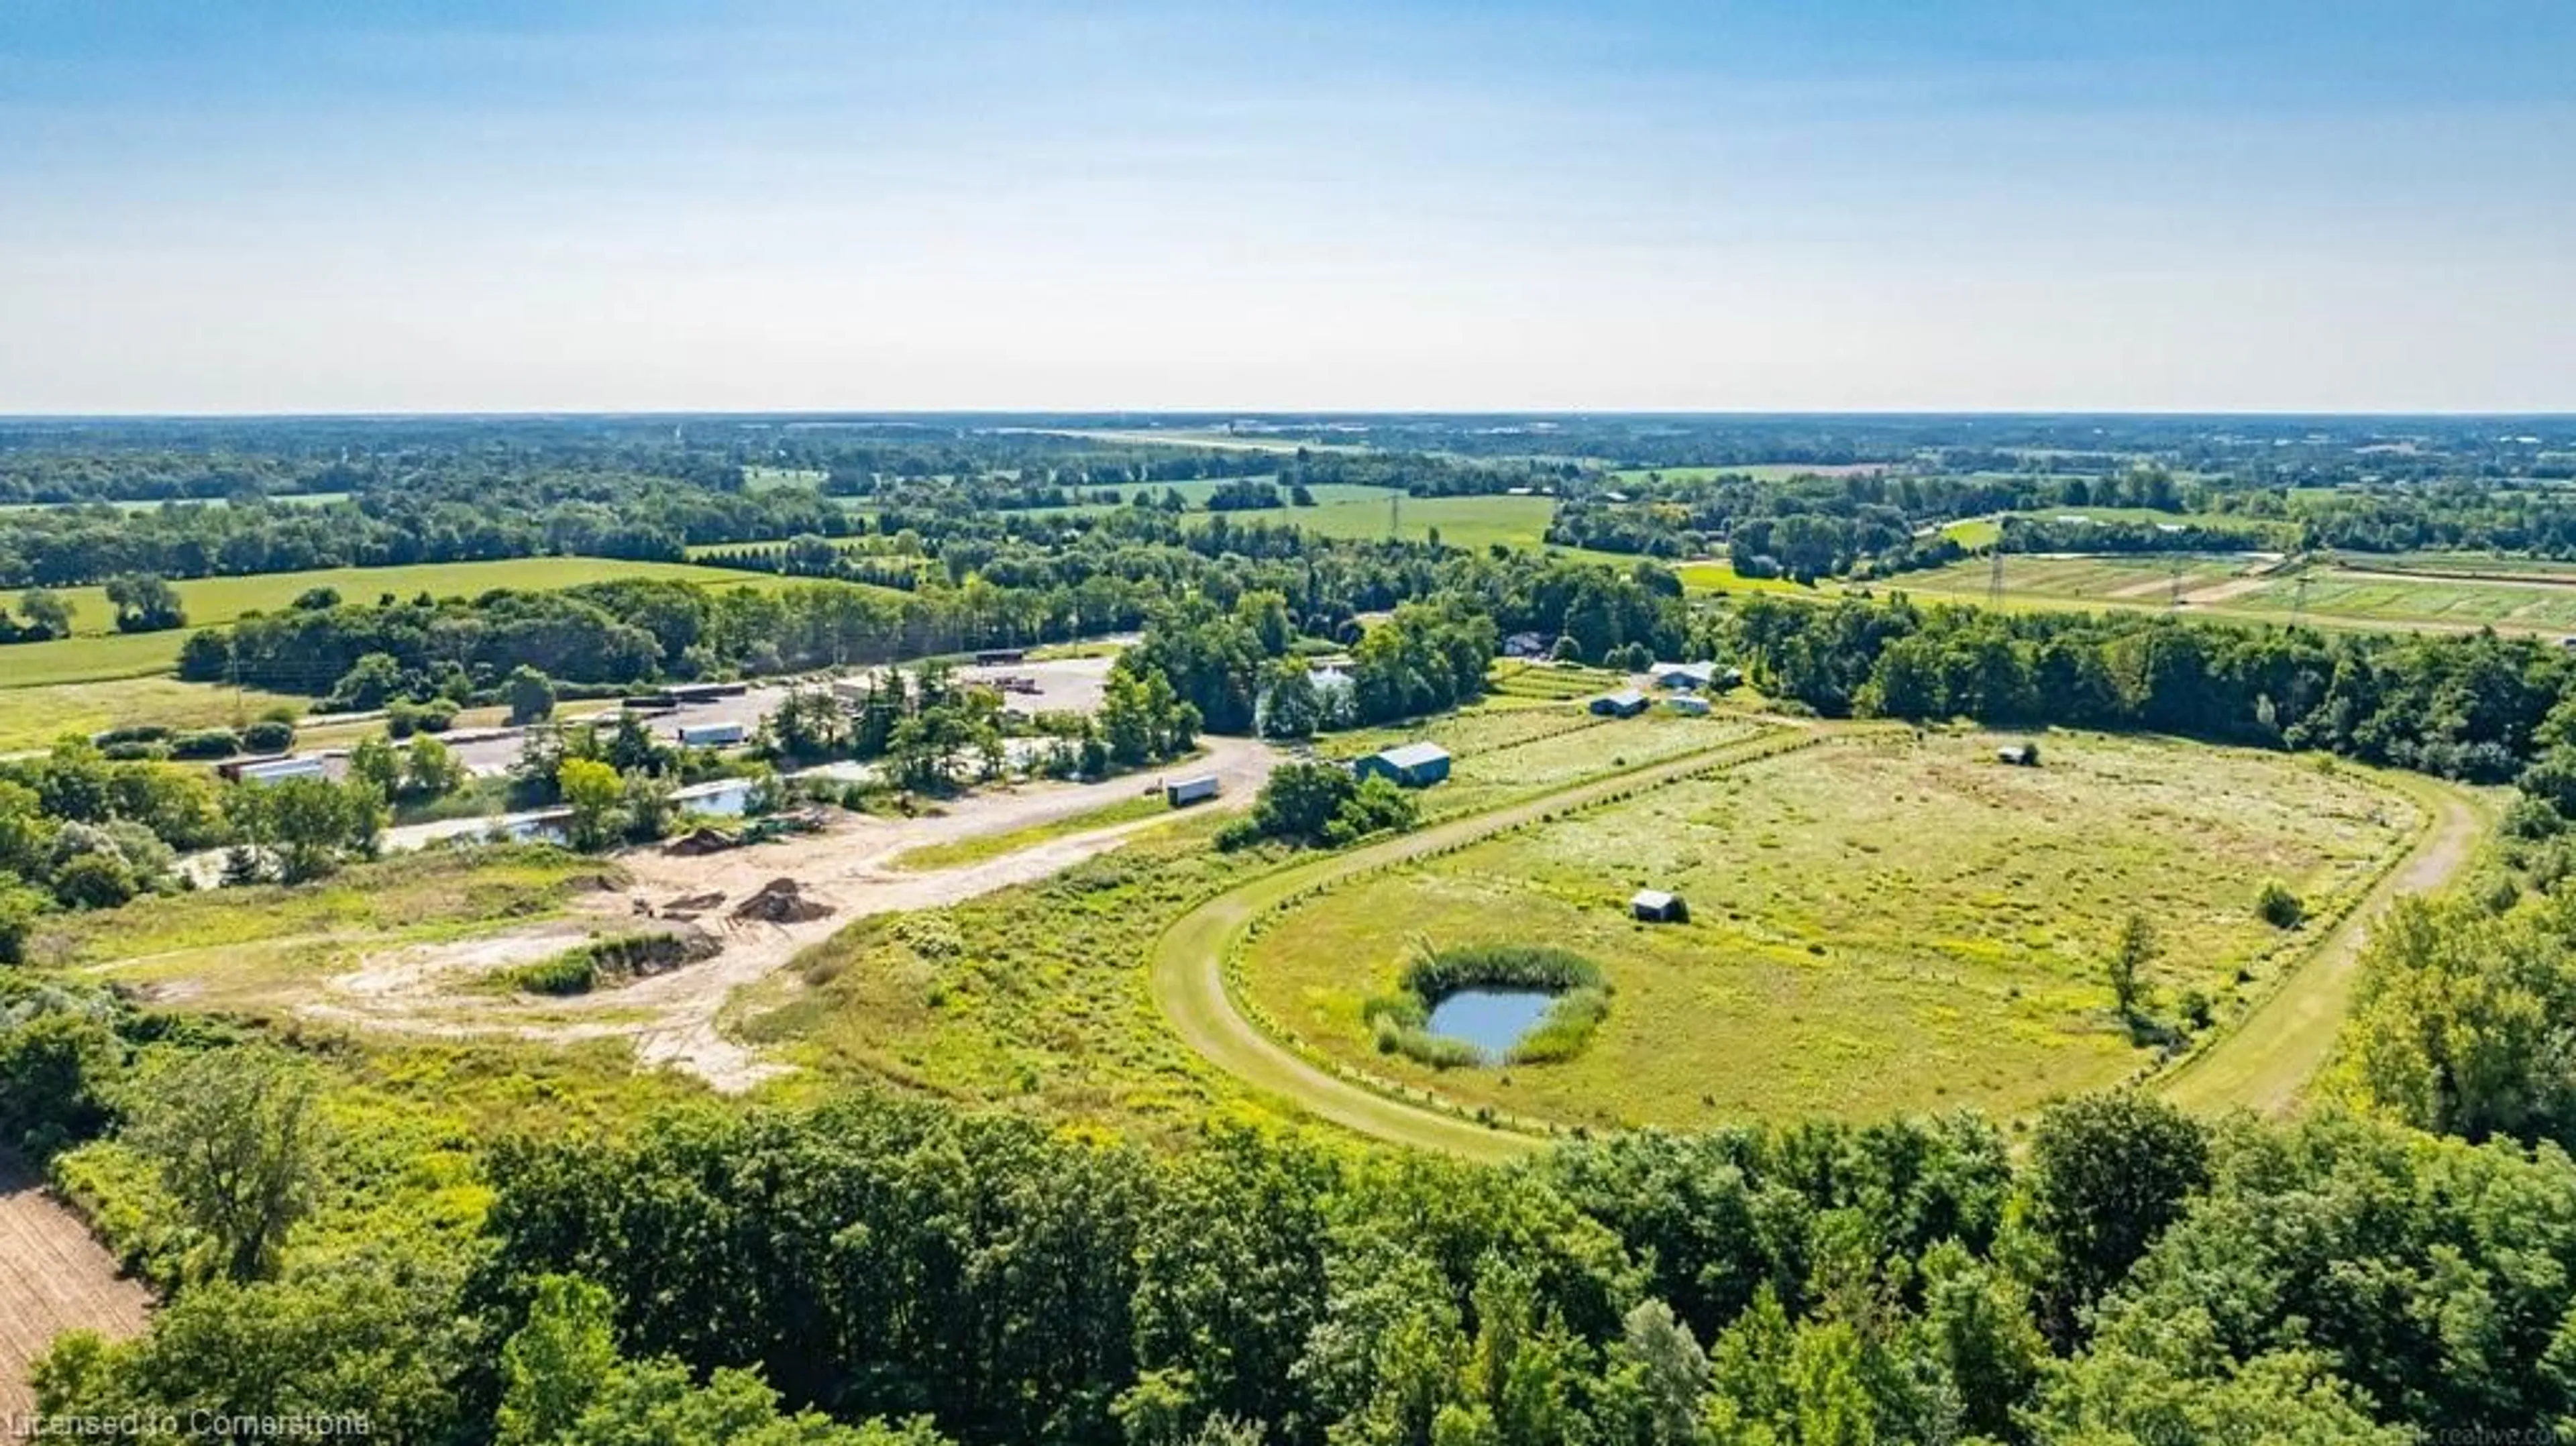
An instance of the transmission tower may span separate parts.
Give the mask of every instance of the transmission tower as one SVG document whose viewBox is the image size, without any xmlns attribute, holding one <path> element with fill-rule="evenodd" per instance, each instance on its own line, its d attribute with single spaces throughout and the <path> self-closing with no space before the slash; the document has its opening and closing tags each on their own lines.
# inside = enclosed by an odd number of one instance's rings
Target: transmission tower
<svg viewBox="0 0 2576 1446">
<path fill-rule="evenodd" d="M 2290 622 L 2292 628 L 2298 627 L 2303 619 L 2305 603 L 2311 576 L 2303 569 L 2294 579 L 2294 594 Z"/>
<path fill-rule="evenodd" d="M 2008 533 L 2008 518 L 1998 523 L 1997 535 L 1991 547 L 1988 586 L 1988 603 L 1990 607 L 1999 607 L 2003 599 L 2005 587 L 2005 544 Z"/>
<path fill-rule="evenodd" d="M 2184 561 L 2179 555 L 2168 561 L 2169 579 L 2169 607 L 2177 611 L 2182 605 L 2183 579 L 2185 570 Z"/>
<path fill-rule="evenodd" d="M 1389 500 L 1390 511 L 1388 537 L 1390 541 L 1401 541 L 1401 504 L 1404 494 L 1400 489 L 1391 493 Z"/>
</svg>

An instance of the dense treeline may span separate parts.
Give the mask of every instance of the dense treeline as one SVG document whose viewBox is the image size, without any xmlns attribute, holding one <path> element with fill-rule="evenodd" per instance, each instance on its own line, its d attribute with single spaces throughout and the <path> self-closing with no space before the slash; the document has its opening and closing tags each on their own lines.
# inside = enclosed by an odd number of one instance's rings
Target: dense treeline
<svg viewBox="0 0 2576 1446">
<path fill-rule="evenodd" d="M 2576 1403 L 2565 1280 L 2576 1267 L 2576 1169 L 2563 1153 L 2448 1141 L 2333 1114 L 2294 1126 L 2202 1125 L 2139 1096 L 2079 1098 L 2042 1114 L 2019 1164 L 2002 1131 L 1972 1116 L 1675 1136 L 1651 1131 L 1565 1147 L 1508 1169 L 1359 1153 L 1225 1127 L 1173 1152 L 1096 1142 L 1027 1121 L 856 1096 L 808 1113 L 706 1109 L 665 1116 L 619 1140 L 511 1138 L 482 1157 L 492 1194 L 476 1240 L 417 1235 L 395 1248 L 336 1256 L 254 1255 L 238 1277 L 185 1285 L 135 1344 L 64 1343 L 38 1376 L 46 1408 L 92 1415 L 191 1407 L 278 1414 L 326 1399 L 400 1441 L 834 1441 L 818 1418 L 800 1435 L 756 1435 L 793 1410 L 984 1446 L 1192 1443 L 1798 1446 L 1877 1441 L 2403 1443 L 2416 1428 L 2564 1427 Z M 150 1169 L 168 1116 L 205 1112 L 117 1089 L 133 1041 L 113 1018 L 22 1003 L 0 1030 L 0 1077 L 43 1080 L 18 1109 L 52 1108 Z M 712 1391 L 733 1403 L 713 1435 L 573 1430 L 585 1412 L 713 1413 Z M 230 1048 L 205 1056 L 207 1081 L 286 1074 Z"/>
<path fill-rule="evenodd" d="M 1761 686 L 1826 713 L 2143 729 L 2262 746 L 2317 749 L 2445 776 L 2488 782 L 2509 780 L 2576 729 L 2576 658 L 2541 641 L 2483 635 L 2397 637 L 2211 626 L 2140 614 L 2001 614 L 1960 606 L 1918 607 L 1901 597 L 1886 602 L 1844 601 L 1828 608 L 1754 597 L 1734 614 L 1732 636 Z"/>
<path fill-rule="evenodd" d="M 1026 540 L 991 544 L 961 536 L 950 538 L 950 558 L 966 565 L 962 579 L 918 578 L 908 592 L 824 580 L 774 588 L 709 588 L 662 580 L 622 580 L 542 593 L 496 590 L 471 599 L 340 602 L 245 618 L 193 634 L 181 649 L 179 676 L 320 696 L 342 693 L 349 706 L 375 706 L 388 694 L 415 698 L 484 699 L 520 666 L 563 681 L 605 685 L 754 673 L 755 676 L 1140 629 L 1148 620 L 1202 605 L 1229 612 L 1248 594 L 1273 599 L 1248 650 L 1239 639 L 1209 640 L 1222 661 L 1175 660 L 1176 682 L 1217 732 L 1251 732 L 1251 708 L 1267 689 L 1260 670 L 1299 639 L 1357 641 L 1355 618 L 1439 593 L 1490 622 L 1485 631 L 1434 645 L 1452 654 L 1437 666 L 1418 656 L 1394 656 L 1394 640 L 1363 650 L 1370 686 L 1362 693 L 1369 717 L 1419 711 L 1470 695 L 1463 656 L 1479 645 L 1491 656 L 1490 631 L 1537 630 L 1574 637 L 1584 658 L 1599 659 L 1611 648 L 1642 641 L 1669 656 L 1688 637 L 1689 617 L 1673 574 L 1657 567 L 1623 573 L 1513 553 L 1501 557 L 1445 551 L 1427 544 L 1324 540 L 1273 523 L 1235 521 L 1221 514 L 1190 527 L 1158 514 L 1121 519 L 1042 548 Z M 398 677 L 390 688 L 374 683 L 378 703 L 359 702 L 340 685 L 374 656 Z"/>
</svg>

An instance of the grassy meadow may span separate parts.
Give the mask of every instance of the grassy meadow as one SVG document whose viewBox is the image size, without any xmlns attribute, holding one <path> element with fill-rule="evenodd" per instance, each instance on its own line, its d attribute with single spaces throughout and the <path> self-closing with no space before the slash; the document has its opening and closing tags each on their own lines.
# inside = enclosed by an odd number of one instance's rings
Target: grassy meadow
<svg viewBox="0 0 2576 1446">
<path fill-rule="evenodd" d="M 1545 706 L 1485 706 L 1439 717 L 1420 724 L 1333 736 L 1320 749 L 1328 757 L 1347 760 L 1398 743 L 1430 740 L 1453 754 L 1451 778 L 1417 794 L 1424 819 L 1455 817 L 1608 772 L 1755 737 L 1766 729 L 1747 718 L 1722 713 L 1692 718 L 1656 710 L 1632 719 L 1608 719 L 1588 713 L 1579 699 Z"/>
<path fill-rule="evenodd" d="M 143 989 L 154 999 L 201 1008 L 259 1010 L 390 945 L 443 942 L 558 914 L 582 891 L 611 886 L 620 876 L 612 865 L 543 846 L 499 850 L 423 851 L 352 867 L 316 884 L 222 889 L 140 899 L 120 909 L 45 915 L 28 943 L 31 963 L 74 968 Z"/>
<path fill-rule="evenodd" d="M 332 569 L 173 581 L 191 623 L 188 628 L 141 634 L 117 634 L 103 587 L 67 589 L 60 594 L 74 609 L 75 637 L 49 642 L 0 646 L 0 752 L 39 747 L 64 734 L 146 722 L 186 728 L 230 724 L 280 705 L 302 710 L 305 699 L 179 681 L 168 676 L 186 639 L 198 627 L 229 622 L 249 612 L 283 610 L 309 588 L 331 587 L 349 601 L 372 601 L 382 595 L 472 596 L 495 588 L 548 589 L 630 577 L 674 579 L 718 587 L 779 585 L 780 579 L 735 570 L 656 562 L 580 557 L 548 557 L 498 561 Z"/>
<path fill-rule="evenodd" d="M 236 725 L 256 718 L 269 709 L 283 706 L 301 714 L 311 699 L 250 689 L 240 691 L 163 676 L 139 676 L 41 685 L 0 686 L 0 753 L 44 747 L 65 733 L 93 734 L 120 726 L 155 723 L 185 730 Z M 4 650 L 0 652 L 0 672 L 12 661 Z M 97 640 L 103 646 L 121 640 Z"/>
<path fill-rule="evenodd" d="M 1324 1052 L 1362 1070 L 1505 1112 L 1577 1125 L 1698 1125 L 1815 1113 L 1857 1118 L 1972 1103 L 2015 1114 L 2053 1094 L 2116 1083 L 2152 1062 L 2114 1013 L 2102 963 L 2127 911 L 2142 910 L 2163 938 L 2152 986 L 2168 1013 L 2187 989 L 2205 992 L 2223 1025 L 2238 999 L 2298 959 L 2311 935 L 2276 931 L 2251 912 L 2262 880 L 2279 877 L 2322 913 L 2358 896 L 2421 827 L 2420 807 L 2356 769 L 2165 741 L 2050 734 L 2037 770 L 1995 763 L 1992 736 L 1889 733 L 1770 757 L 1343 886 L 1272 920 L 1253 942 L 1241 975 L 1250 1003 Z M 1589 1051 L 1563 1064 L 1438 1072 L 1375 1052 L 1361 1004 L 1388 989 L 1417 938 L 1435 947 L 1540 938 L 1596 959 L 1616 993 Z M 1623 905 L 1637 887 L 1673 888 L 1690 902 L 1694 922 L 1669 927 L 1632 924 Z"/>
</svg>

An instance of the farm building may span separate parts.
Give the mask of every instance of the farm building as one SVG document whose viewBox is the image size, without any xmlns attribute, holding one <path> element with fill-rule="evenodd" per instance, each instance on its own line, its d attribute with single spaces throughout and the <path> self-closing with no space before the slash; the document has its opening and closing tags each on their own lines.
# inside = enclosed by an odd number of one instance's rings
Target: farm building
<svg viewBox="0 0 2576 1446">
<path fill-rule="evenodd" d="M 327 777 L 325 762 L 321 758 L 312 756 L 291 756 L 219 765 L 219 771 L 238 782 L 271 785 L 295 778 L 323 779 Z"/>
<path fill-rule="evenodd" d="M 711 748 L 738 745 L 746 740 L 748 732 L 744 724 L 736 720 L 721 720 L 698 724 L 683 724 L 677 731 L 678 742 L 684 747 L 699 748 Z"/>
<path fill-rule="evenodd" d="M 1671 697 L 1665 700 L 1666 707 L 1674 713 L 1695 716 L 1705 716 L 1711 712 L 1712 706 L 1707 699 L 1685 694 Z"/>
<path fill-rule="evenodd" d="M 1665 689 L 1692 690 L 1704 689 L 1714 685 L 1717 671 L 1715 663 L 1703 662 L 1658 663 L 1650 672 L 1650 677 L 1657 686 Z"/>
<path fill-rule="evenodd" d="M 1358 759 L 1353 766 L 1356 773 L 1363 778 L 1373 776 L 1384 777 L 1403 787 L 1426 787 L 1449 777 L 1452 756 L 1444 749 L 1429 742 L 1417 742 L 1388 748 Z"/>
<path fill-rule="evenodd" d="M 1550 651 L 1550 643 L 1541 633 L 1524 631 L 1511 634 L 1503 640 L 1502 650 L 1504 657 L 1528 659 L 1544 657 Z"/>
<path fill-rule="evenodd" d="M 1220 781 L 1216 775 L 1209 774 L 1167 781 L 1163 787 L 1167 805 L 1177 808 L 1216 798 L 1220 791 Z"/>
<path fill-rule="evenodd" d="M 1588 708 L 1595 714 L 1617 717 L 1632 717 L 1644 711 L 1649 701 L 1644 693 L 1634 688 L 1627 688 L 1592 699 Z"/>
<path fill-rule="evenodd" d="M 1998 762 L 2014 766 L 2039 767 L 2040 757 L 2037 745 L 2027 742 L 2020 742 L 2000 747 L 1995 751 Z"/>
<path fill-rule="evenodd" d="M 1686 923 L 1690 919 L 1686 902 L 1678 895 L 1660 890 L 1642 889 L 1632 896 L 1630 908 L 1633 917 L 1640 921 L 1654 923 Z"/>
</svg>

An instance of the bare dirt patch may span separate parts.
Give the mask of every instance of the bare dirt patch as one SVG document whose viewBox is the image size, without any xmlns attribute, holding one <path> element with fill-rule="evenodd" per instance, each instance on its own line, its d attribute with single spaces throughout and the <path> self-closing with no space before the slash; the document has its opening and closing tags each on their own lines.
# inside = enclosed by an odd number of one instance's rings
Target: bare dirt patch
<svg viewBox="0 0 2576 1446">
<path fill-rule="evenodd" d="M 970 793 L 936 813 L 901 820 L 842 815 L 818 832 L 710 854 L 640 849 L 621 858 L 628 886 L 583 898 L 572 917 L 487 934 L 470 941 L 398 950 L 331 979 L 296 1008 L 308 1016 L 394 1031 L 452 1037 L 488 1034 L 561 1042 L 627 1037 L 644 1063 L 685 1068 L 725 1090 L 746 1089 L 779 1071 L 724 1035 L 718 1021 L 733 992 L 779 971 L 798 954 L 861 916 L 944 906 L 1049 876 L 1118 845 L 1127 835 L 1165 822 L 1159 815 L 1051 838 L 1002 855 L 940 870 L 899 870 L 896 858 L 915 849 L 1043 825 L 1145 790 L 1151 779 L 1133 777 L 1095 785 L 1042 783 Z M 502 996 L 475 985 L 491 973 L 551 958 L 596 933 L 615 933 L 638 917 L 693 921 L 716 941 L 711 958 L 607 990 L 539 1001 Z M 1206 758 L 1192 768 L 1221 778 L 1220 808 L 1246 806 L 1279 758 L 1266 744 L 1211 738 Z"/>
<path fill-rule="evenodd" d="M 14 1430 L 35 1408 L 28 1370 L 60 1333 L 83 1328 L 113 1338 L 132 1336 L 144 1329 L 151 1300 L 142 1284 L 120 1276 L 114 1258 L 99 1245 L 76 1214 L 41 1188 L 37 1180 L 15 1161 L 0 1156 L 0 1424 L 0 1435 L 15 1440 Z"/>
<path fill-rule="evenodd" d="M 2219 583 L 2185 592 L 2181 600 L 2188 605 L 2206 605 L 2220 603 L 2260 590 L 2276 581 L 2274 577 L 2264 576 L 2237 577 Z"/>
</svg>

